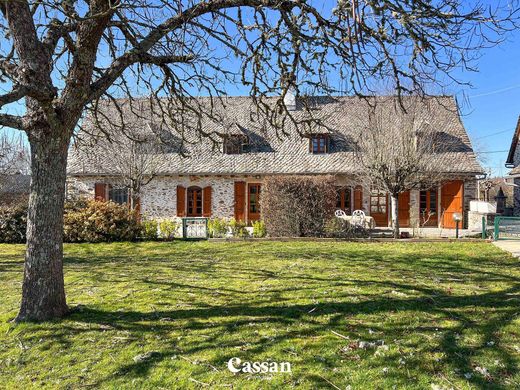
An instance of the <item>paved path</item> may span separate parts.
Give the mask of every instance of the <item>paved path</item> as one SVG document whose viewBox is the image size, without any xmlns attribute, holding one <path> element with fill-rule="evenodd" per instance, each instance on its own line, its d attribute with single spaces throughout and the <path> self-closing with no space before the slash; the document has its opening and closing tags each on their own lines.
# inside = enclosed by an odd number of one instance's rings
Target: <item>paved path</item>
<svg viewBox="0 0 520 390">
<path fill-rule="evenodd" d="M 510 252 L 513 256 L 518 257 L 520 258 L 520 240 L 500 240 L 496 241 L 491 242 L 496 246 L 505 251 Z"/>
</svg>

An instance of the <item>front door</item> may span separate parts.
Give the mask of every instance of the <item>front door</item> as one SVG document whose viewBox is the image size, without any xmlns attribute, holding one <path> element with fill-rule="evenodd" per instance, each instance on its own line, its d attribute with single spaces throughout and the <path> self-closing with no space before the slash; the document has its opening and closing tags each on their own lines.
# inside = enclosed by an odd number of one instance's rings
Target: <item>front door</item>
<svg viewBox="0 0 520 390">
<path fill-rule="evenodd" d="M 370 196 L 370 216 L 373 217 L 377 227 L 388 227 L 388 198 L 387 194 L 378 190 L 372 190 Z"/>
<path fill-rule="evenodd" d="M 251 223 L 251 221 L 256 221 L 260 219 L 260 204 L 259 204 L 261 188 L 261 184 L 257 183 L 248 183 L 248 219 Z"/>
<path fill-rule="evenodd" d="M 459 180 L 455 180 L 444 184 L 441 189 L 441 203 L 442 223 L 442 227 L 447 228 L 456 228 L 456 223 L 453 218 L 454 214 L 459 213 L 462 217 L 463 213 L 463 181 Z"/>
<path fill-rule="evenodd" d="M 438 211 L 437 213 L 438 206 L 437 189 L 431 189 L 429 190 L 424 190 L 420 191 L 420 201 L 419 205 L 420 223 L 421 226 L 425 226 L 438 227 Z"/>
<path fill-rule="evenodd" d="M 410 227 L 410 192 L 406 191 L 398 195 L 398 211 L 399 227 Z"/>
</svg>

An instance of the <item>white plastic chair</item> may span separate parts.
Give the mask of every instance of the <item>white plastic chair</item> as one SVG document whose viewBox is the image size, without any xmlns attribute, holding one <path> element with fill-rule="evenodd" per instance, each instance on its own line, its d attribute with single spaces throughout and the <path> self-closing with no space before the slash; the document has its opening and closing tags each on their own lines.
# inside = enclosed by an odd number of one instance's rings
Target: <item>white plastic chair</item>
<svg viewBox="0 0 520 390">
<path fill-rule="evenodd" d="M 338 218 L 343 218 L 347 216 L 345 212 L 343 210 L 339 209 L 335 211 L 335 216 Z"/>
<path fill-rule="evenodd" d="M 360 210 L 354 210 L 352 214 L 352 221 L 353 225 L 361 227 L 364 227 L 366 217 L 364 211 Z"/>
</svg>

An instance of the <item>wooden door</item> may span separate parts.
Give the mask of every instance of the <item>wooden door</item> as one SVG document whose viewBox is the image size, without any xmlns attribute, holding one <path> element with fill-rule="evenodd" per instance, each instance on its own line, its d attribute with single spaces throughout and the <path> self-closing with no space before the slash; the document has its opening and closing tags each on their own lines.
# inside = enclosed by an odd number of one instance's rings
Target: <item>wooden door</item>
<svg viewBox="0 0 520 390">
<path fill-rule="evenodd" d="M 441 189 L 441 203 L 442 223 L 442 227 L 447 228 L 456 228 L 456 223 L 453 219 L 453 215 L 458 212 L 463 217 L 463 181 L 459 180 L 455 180 L 444 184 Z M 458 226 L 462 228 L 462 222 Z"/>
<path fill-rule="evenodd" d="M 261 188 L 261 184 L 255 183 L 248 183 L 248 219 L 251 223 L 251 221 L 256 221 L 260 219 L 260 204 L 259 204 Z"/>
<path fill-rule="evenodd" d="M 352 214 L 351 201 L 351 187 L 346 186 L 348 187 L 337 187 L 336 192 L 337 196 L 336 207 L 337 210 L 342 210 L 348 215 Z"/>
<path fill-rule="evenodd" d="M 419 213 L 420 217 L 420 222 L 421 226 L 425 226 L 438 227 L 438 204 L 437 189 L 431 189 L 429 190 L 424 190 L 420 191 Z"/>
<path fill-rule="evenodd" d="M 400 227 L 410 227 L 410 192 L 406 191 L 398 195 L 398 215 L 399 223 Z"/>
<path fill-rule="evenodd" d="M 372 190 L 370 194 L 370 216 L 373 217 L 377 227 L 388 227 L 388 197 L 386 193 L 376 190 Z"/>
</svg>

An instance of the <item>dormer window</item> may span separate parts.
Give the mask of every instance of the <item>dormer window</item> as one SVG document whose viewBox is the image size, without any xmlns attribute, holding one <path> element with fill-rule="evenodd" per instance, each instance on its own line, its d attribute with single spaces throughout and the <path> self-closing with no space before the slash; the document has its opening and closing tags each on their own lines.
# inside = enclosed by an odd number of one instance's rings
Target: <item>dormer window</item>
<svg viewBox="0 0 520 390">
<path fill-rule="evenodd" d="M 229 135 L 224 139 L 223 146 L 223 150 L 224 154 L 241 154 L 244 150 L 244 146 L 248 144 L 248 140 L 247 136 L 243 135 Z"/>
<path fill-rule="evenodd" d="M 323 154 L 328 153 L 329 149 L 329 138 L 328 134 L 313 134 L 309 139 L 310 144 L 309 145 L 309 149 L 312 154 Z"/>
</svg>

